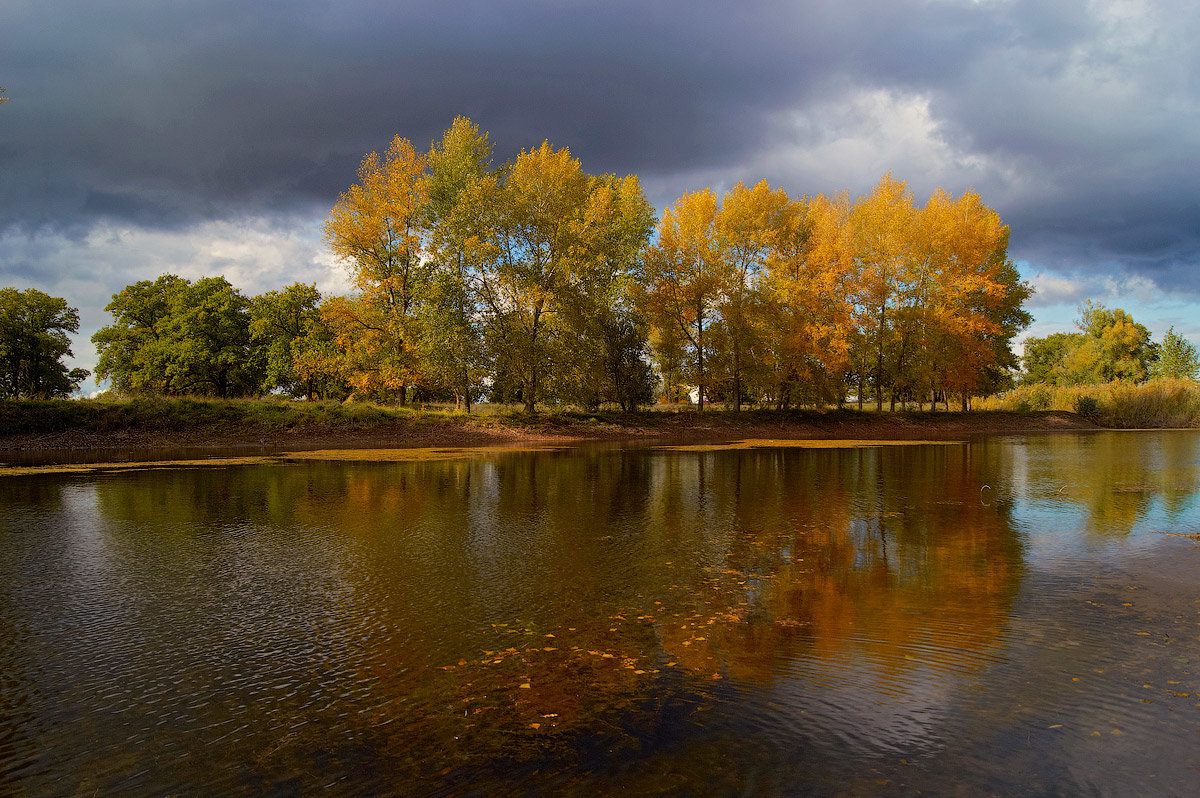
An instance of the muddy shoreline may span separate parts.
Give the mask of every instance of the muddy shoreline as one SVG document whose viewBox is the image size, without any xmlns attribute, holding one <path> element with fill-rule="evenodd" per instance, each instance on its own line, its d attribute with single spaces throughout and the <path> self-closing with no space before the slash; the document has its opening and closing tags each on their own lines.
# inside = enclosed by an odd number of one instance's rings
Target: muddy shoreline
<svg viewBox="0 0 1200 798">
<path fill-rule="evenodd" d="M 718 411 L 705 413 L 650 413 L 579 416 L 550 415 L 530 417 L 429 418 L 366 426 L 303 426 L 284 429 L 264 429 L 234 424 L 181 430 L 133 428 L 102 430 L 71 429 L 0 436 L 0 462 L 39 460 L 99 461 L 117 454 L 144 459 L 187 451 L 198 454 L 275 453 L 321 449 L 366 449 L 487 446 L 533 444 L 569 445 L 590 442 L 700 443 L 746 439 L 880 440 L 961 439 L 984 436 L 1097 431 L 1105 428 L 1069 412 L 1016 413 L 996 412 L 769 414 L 758 412 L 742 414 Z"/>
</svg>

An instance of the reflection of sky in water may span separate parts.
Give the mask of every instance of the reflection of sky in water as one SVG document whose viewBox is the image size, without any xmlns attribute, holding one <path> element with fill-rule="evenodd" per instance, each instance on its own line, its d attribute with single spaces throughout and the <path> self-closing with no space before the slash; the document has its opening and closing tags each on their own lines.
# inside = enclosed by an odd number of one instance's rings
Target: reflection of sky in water
<svg viewBox="0 0 1200 798">
<path fill-rule="evenodd" d="M 1059 560 L 1107 554 L 1120 555 L 1144 553 L 1162 544 L 1165 532 L 1192 534 L 1200 530 L 1200 506 L 1196 500 L 1200 484 L 1200 433 L 1192 431 L 1113 432 L 1084 436 L 1044 436 L 1013 440 L 1008 448 L 1013 520 L 1027 534 L 1029 565 L 1035 569 L 1054 570 Z M 1069 446 L 1076 450 L 1064 458 L 1063 450 Z"/>
</svg>

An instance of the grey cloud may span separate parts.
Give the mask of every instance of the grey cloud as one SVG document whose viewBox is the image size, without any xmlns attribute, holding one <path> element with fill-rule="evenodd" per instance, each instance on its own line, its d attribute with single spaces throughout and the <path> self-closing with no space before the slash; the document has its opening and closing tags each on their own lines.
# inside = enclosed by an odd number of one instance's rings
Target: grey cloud
<svg viewBox="0 0 1200 798">
<path fill-rule="evenodd" d="M 668 202 L 701 175 L 728 183 L 761 176 L 798 193 L 860 189 L 879 177 L 851 164 L 813 184 L 814 171 L 763 153 L 774 144 L 772 119 L 832 105 L 855 90 L 882 89 L 925 99 L 947 151 L 962 163 L 930 167 L 927 154 L 898 152 L 892 170 L 918 187 L 968 179 L 1013 227 L 1013 254 L 1051 268 L 1124 269 L 1143 273 L 1169 287 L 1187 286 L 1200 252 L 1196 92 L 1198 12 L 1182 0 L 1146 4 L 1157 20 L 1113 17 L 1102 3 L 991 0 L 981 3 L 874 0 L 833 4 L 678 2 L 489 2 L 431 3 L 200 0 L 184 4 L 115 0 L 103 4 L 21 3 L 8 16 L 0 79 L 12 100 L 0 109 L 0 227 L 81 234 L 99 219 L 181 230 L 205 221 L 326 209 L 350 182 L 361 156 L 400 133 L 423 147 L 462 113 L 493 134 L 501 159 L 546 139 L 570 147 L 590 171 L 636 172 L 658 189 L 655 202 Z M 778 166 L 779 174 L 743 174 L 747 164 Z"/>
</svg>

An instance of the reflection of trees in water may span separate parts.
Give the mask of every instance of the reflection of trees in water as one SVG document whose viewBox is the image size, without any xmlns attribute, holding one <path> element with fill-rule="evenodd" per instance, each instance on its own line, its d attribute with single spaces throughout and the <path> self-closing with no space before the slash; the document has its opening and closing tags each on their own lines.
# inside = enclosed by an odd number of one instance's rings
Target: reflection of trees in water
<svg viewBox="0 0 1200 798">
<path fill-rule="evenodd" d="M 455 774 L 538 762 L 551 769 L 581 767 L 589 751 L 645 749 L 662 727 L 707 704 L 726 678 L 762 688 L 836 662 L 868 662 L 876 681 L 904 688 L 932 656 L 945 656 L 947 668 L 973 667 L 997 639 L 1021 573 L 1021 553 L 1005 501 L 981 501 L 983 464 L 974 461 L 971 447 L 939 446 L 888 449 L 759 451 L 677 454 L 611 451 L 501 455 L 477 460 L 413 463 L 311 463 L 274 467 L 154 471 L 98 481 L 99 507 L 128 552 L 154 535 L 183 544 L 170 564 L 140 566 L 174 582 L 164 589 L 147 576 L 141 586 L 183 603 L 190 588 L 206 614 L 192 633 L 247 670 L 255 659 L 255 638 L 283 648 L 291 635 L 303 640 L 286 661 L 306 681 L 296 699 L 274 703 L 251 744 L 263 775 L 312 767 L 305 757 L 331 746 L 345 757 L 386 755 L 393 778 L 438 782 L 431 761 Z M 220 694 L 230 690 L 215 674 L 191 674 L 194 686 Z M 221 596 L 241 606 L 222 615 Z M 229 643 L 230 632 L 245 636 L 246 646 Z"/>
<path fill-rule="evenodd" d="M 1003 503 L 981 503 L 981 477 L 966 446 L 911 449 L 752 453 L 725 461 L 731 479 L 712 482 L 740 494 L 724 564 L 690 587 L 692 596 L 710 594 L 714 633 L 686 648 L 686 660 L 710 669 L 717 663 L 757 681 L 770 680 L 798 656 L 836 657 L 848 649 L 864 651 L 876 662 L 900 671 L 913 666 L 912 645 L 941 644 L 947 651 L 982 650 L 993 643 L 1004 622 L 1022 567 L 1016 533 Z M 669 630 L 668 646 L 685 651 L 686 631 Z"/>
<path fill-rule="evenodd" d="M 1027 495 L 1032 500 L 1060 510 L 1064 515 L 1082 520 L 1091 531 L 1127 534 L 1160 504 L 1169 522 L 1181 517 L 1194 505 L 1200 484 L 1200 439 L 1192 431 L 1130 432 L 1031 437 L 1022 441 L 1016 451 Z"/>
</svg>

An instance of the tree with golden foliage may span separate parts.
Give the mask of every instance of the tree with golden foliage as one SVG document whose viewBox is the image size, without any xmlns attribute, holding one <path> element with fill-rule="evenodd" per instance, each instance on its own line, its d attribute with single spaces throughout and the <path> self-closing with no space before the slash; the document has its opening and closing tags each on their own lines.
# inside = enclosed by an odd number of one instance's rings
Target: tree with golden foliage
<svg viewBox="0 0 1200 798">
<path fill-rule="evenodd" d="M 831 199 L 821 196 L 791 201 L 782 219 L 783 225 L 778 247 L 768 262 L 766 283 L 770 299 L 770 332 L 776 367 L 775 404 L 783 409 L 794 403 L 840 403 L 845 395 L 845 376 L 850 368 L 851 338 L 854 332 L 853 304 L 855 255 L 846 222 L 850 203 L 844 194 Z"/>
<path fill-rule="evenodd" d="M 790 231 L 795 210 L 794 205 L 782 189 L 772 189 L 764 179 L 750 189 L 740 182 L 725 194 L 715 220 L 720 253 L 722 285 L 718 309 L 723 323 L 719 328 L 724 340 L 726 381 L 734 409 L 740 411 L 747 383 L 761 391 L 769 380 L 771 358 L 768 352 L 768 294 L 763 284 L 769 263 L 778 259 Z"/>
<path fill-rule="evenodd" d="M 492 175 L 477 182 L 462 200 L 479 225 L 477 251 L 486 262 L 476 277 L 498 370 L 514 383 L 527 412 L 533 412 L 549 380 L 568 381 L 595 364 L 580 360 L 580 333 L 602 308 L 610 308 L 617 280 L 650 235 L 650 210 L 635 177 L 589 176 L 566 148 L 555 150 L 546 141 L 538 148 L 522 152 L 502 175 Z"/>
<path fill-rule="evenodd" d="M 415 383 L 419 371 L 413 310 L 426 275 L 426 218 L 428 198 L 425 156 L 418 154 L 408 140 L 397 136 L 383 157 L 374 151 L 364 158 L 358 171 L 359 182 L 343 193 L 325 222 L 326 239 L 333 253 L 349 265 L 355 285 L 361 292 L 360 305 L 351 316 L 376 340 L 373 351 L 388 352 L 388 363 L 372 373 L 388 373 L 387 383 L 401 405 L 405 402 L 408 385 Z"/>
<path fill-rule="evenodd" d="M 716 224 L 718 209 L 717 197 L 707 188 L 701 191 L 685 194 L 665 210 L 657 228 L 657 242 L 647 249 L 643 261 L 642 304 L 653 328 L 661 331 L 657 336 L 660 346 L 672 348 L 659 354 L 660 359 L 668 359 L 683 366 L 684 379 L 690 379 L 698 388 L 698 407 L 702 412 L 709 386 L 706 358 L 711 359 L 712 326 L 719 322 L 718 308 L 725 282 L 724 266 Z"/>
<path fill-rule="evenodd" d="M 892 410 L 899 403 L 947 400 L 951 392 L 964 397 L 997 389 L 1016 364 L 1009 345 L 1012 337 L 1030 321 L 1022 306 L 1031 293 L 1006 256 L 1008 229 L 972 191 L 955 200 L 939 189 L 922 209 L 915 206 L 908 185 L 887 173 L 870 193 L 851 203 L 847 195 L 793 200 L 762 182 L 750 189 L 738 183 L 719 204 L 710 190 L 685 195 L 664 213 L 656 244 L 647 251 L 642 305 L 652 322 L 656 356 L 664 375 L 679 373 L 700 386 L 703 402 L 718 385 L 734 408 L 740 408 L 747 390 L 753 399 L 785 407 L 793 403 L 842 404 L 849 376 L 857 381 L 859 407 L 870 390 L 880 411 L 887 395 Z"/>
</svg>

